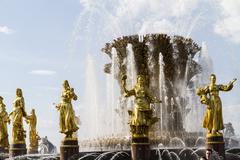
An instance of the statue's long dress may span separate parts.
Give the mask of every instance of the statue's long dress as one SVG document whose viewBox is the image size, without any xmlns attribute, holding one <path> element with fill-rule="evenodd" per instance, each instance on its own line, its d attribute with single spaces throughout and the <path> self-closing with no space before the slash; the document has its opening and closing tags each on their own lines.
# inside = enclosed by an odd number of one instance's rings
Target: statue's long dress
<svg viewBox="0 0 240 160">
<path fill-rule="evenodd" d="M 233 85 L 216 85 L 212 86 L 208 86 L 208 92 L 210 96 L 210 98 L 209 105 L 212 110 L 212 112 L 211 114 L 213 115 L 212 122 L 212 129 L 216 131 L 221 130 L 225 129 L 224 128 L 223 118 L 222 113 L 222 104 L 221 100 L 219 96 L 219 91 L 228 91 L 232 89 L 233 87 Z M 210 117 L 209 122 L 211 119 Z"/>
<path fill-rule="evenodd" d="M 1 105 L 0 108 L 0 147 L 3 147 L 8 148 L 9 146 L 8 135 L 8 131 L 7 124 L 8 114 L 5 109 L 5 105 L 4 104 L 0 104 Z"/>
<path fill-rule="evenodd" d="M 13 141 L 14 143 L 21 142 L 25 142 L 24 130 L 23 125 L 23 117 L 27 116 L 26 115 L 25 109 L 24 106 L 24 98 L 22 97 L 17 97 L 15 101 L 14 102 L 14 106 L 13 111 L 11 116 L 12 118 L 12 125 L 13 123 L 12 131 L 12 135 Z"/>
<path fill-rule="evenodd" d="M 136 85 L 134 89 L 129 91 L 125 96 L 128 97 L 133 95 L 135 96 L 135 100 L 134 113 L 133 113 L 134 115 L 130 121 L 130 124 L 134 126 L 150 126 L 152 122 L 151 119 L 151 117 L 152 111 L 150 107 L 150 103 L 151 99 L 148 94 L 144 87 L 140 87 Z"/>
<path fill-rule="evenodd" d="M 36 147 L 38 142 L 37 132 L 36 130 L 37 118 L 35 114 L 34 114 L 29 117 L 30 125 L 29 130 L 30 142 L 30 146 L 32 147 Z"/>
<path fill-rule="evenodd" d="M 67 96 L 65 92 L 63 92 L 62 95 L 62 100 L 60 104 L 60 132 L 63 133 L 67 133 L 76 132 L 78 129 L 78 127 L 75 121 L 75 116 L 72 104 L 71 103 L 71 98 L 67 98 L 66 96 Z"/>
<path fill-rule="evenodd" d="M 209 131 L 212 130 L 213 124 L 213 109 L 210 108 L 210 106 L 207 106 L 207 108 L 205 112 L 203 123 L 203 127 L 209 130 Z"/>
<path fill-rule="evenodd" d="M 201 103 L 206 105 L 207 107 L 205 111 L 203 122 L 202 124 L 203 128 L 205 128 L 209 131 L 211 131 L 213 126 L 213 108 L 211 107 L 209 98 L 207 97 L 208 87 L 204 89 L 205 93 L 206 94 L 201 95 Z"/>
</svg>

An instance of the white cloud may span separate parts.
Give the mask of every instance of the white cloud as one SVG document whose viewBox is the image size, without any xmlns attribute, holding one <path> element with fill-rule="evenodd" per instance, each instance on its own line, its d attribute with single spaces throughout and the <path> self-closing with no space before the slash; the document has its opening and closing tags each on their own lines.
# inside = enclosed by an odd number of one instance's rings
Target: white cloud
<svg viewBox="0 0 240 160">
<path fill-rule="evenodd" d="M 240 1 L 232 0 L 220 0 L 219 2 L 220 18 L 215 25 L 214 30 L 216 33 L 226 38 L 227 38 L 236 43 L 240 43 Z"/>
<path fill-rule="evenodd" d="M 51 70 L 34 70 L 28 73 L 31 73 L 29 74 L 37 75 L 46 76 L 50 76 L 56 74 L 56 72 Z"/>
<path fill-rule="evenodd" d="M 0 26 L 0 33 L 9 34 L 13 33 L 13 30 L 6 26 Z"/>
</svg>

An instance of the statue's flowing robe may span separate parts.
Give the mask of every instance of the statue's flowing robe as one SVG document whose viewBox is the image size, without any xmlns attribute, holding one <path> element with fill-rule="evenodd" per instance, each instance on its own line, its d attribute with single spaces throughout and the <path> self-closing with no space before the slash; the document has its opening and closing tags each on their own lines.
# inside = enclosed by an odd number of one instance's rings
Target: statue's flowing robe
<svg viewBox="0 0 240 160">
<path fill-rule="evenodd" d="M 205 87 L 204 92 L 209 95 L 209 99 L 207 109 L 205 113 L 204 119 L 203 122 L 203 127 L 208 129 L 209 130 L 214 130 L 216 131 L 225 129 L 224 128 L 224 126 L 222 112 L 222 104 L 221 100 L 219 96 L 219 91 L 228 91 L 232 89 L 234 85 L 230 84 L 228 85 L 219 85 L 209 86 Z"/>
<path fill-rule="evenodd" d="M 213 109 L 208 105 L 207 104 L 207 109 L 206 109 L 204 117 L 202 126 L 210 131 L 212 130 L 213 126 Z"/>
<path fill-rule="evenodd" d="M 7 122 L 8 120 L 8 113 L 6 111 L 5 106 L 4 104 L 0 104 L 0 147 L 8 148 L 9 147 L 8 134 Z"/>
<path fill-rule="evenodd" d="M 151 126 L 153 122 L 152 120 L 154 119 L 152 116 L 152 109 L 150 108 L 150 104 L 154 98 L 149 95 L 147 90 L 143 87 L 136 85 L 133 90 L 128 91 L 125 95 L 125 97 L 133 96 L 133 95 L 135 96 L 135 100 L 134 111 L 132 117 L 130 121 L 130 124 L 134 126 Z"/>
<path fill-rule="evenodd" d="M 15 143 L 20 142 L 24 142 L 25 140 L 25 135 L 23 125 L 23 117 L 27 116 L 26 115 L 25 109 L 24 98 L 22 97 L 17 97 L 15 101 L 14 102 L 13 106 L 13 111 L 11 115 L 13 127 L 12 128 L 12 134 L 13 142 Z"/>
<path fill-rule="evenodd" d="M 32 115 L 28 117 L 28 119 L 30 123 L 29 130 L 30 146 L 33 147 L 33 148 L 38 146 L 38 140 L 39 138 L 37 134 L 36 128 L 37 122 L 37 118 L 35 114 L 32 114 Z"/>
<path fill-rule="evenodd" d="M 62 96 L 62 100 L 60 104 L 59 103 L 60 115 L 60 132 L 63 133 L 72 133 L 77 131 L 78 129 L 78 127 L 75 120 L 75 115 L 71 101 L 71 99 L 74 97 L 68 97 L 68 96 L 66 92 L 67 91 L 63 91 Z"/>
</svg>

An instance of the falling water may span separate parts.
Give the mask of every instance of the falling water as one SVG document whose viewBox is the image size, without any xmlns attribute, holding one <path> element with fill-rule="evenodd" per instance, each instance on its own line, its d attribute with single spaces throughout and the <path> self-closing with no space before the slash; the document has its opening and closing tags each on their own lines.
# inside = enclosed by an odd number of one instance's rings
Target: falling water
<svg viewBox="0 0 240 160">
<path fill-rule="evenodd" d="M 137 73 L 136 72 L 136 64 L 134 54 L 132 47 L 132 44 L 128 44 L 126 50 L 127 48 L 127 74 L 126 72 L 127 76 L 127 87 L 128 89 L 132 89 L 134 86 L 136 82 Z M 134 104 L 134 97 L 129 97 L 127 101 L 127 106 L 132 109 Z"/>
<path fill-rule="evenodd" d="M 87 58 L 86 77 L 86 90 L 85 94 L 86 102 L 86 107 L 89 107 L 89 113 L 87 117 L 84 118 L 88 118 L 84 121 L 83 125 L 88 128 L 88 135 L 89 137 L 93 137 L 97 135 L 95 134 L 100 132 L 98 124 L 99 117 L 98 94 L 98 89 L 95 66 L 95 63 L 91 55 L 88 55 Z"/>
<path fill-rule="evenodd" d="M 188 92 L 187 93 L 188 78 L 190 67 L 191 67 L 192 59 L 191 55 L 188 55 L 187 63 L 186 64 L 184 78 L 180 86 L 178 86 L 180 90 L 180 97 L 183 97 L 185 100 L 184 105 L 186 105 L 186 108 L 179 107 L 183 110 L 180 111 L 182 116 L 185 117 L 188 115 L 188 111 L 191 110 L 192 112 L 192 107 L 194 107 L 194 104 L 189 102 L 192 102 L 192 99 L 194 95 Z M 193 122 L 188 120 L 184 119 L 186 120 L 183 119 L 184 123 L 184 126 L 186 129 L 187 125 L 186 123 Z M 193 133 L 192 127 L 190 131 L 192 131 Z M 196 125 L 191 125 L 194 126 Z"/>
<path fill-rule="evenodd" d="M 104 123 L 106 124 L 104 128 L 104 132 L 105 131 L 109 130 L 110 133 L 108 134 L 112 134 L 113 133 L 112 120 L 112 88 L 113 90 L 112 85 L 112 75 L 108 74 L 106 74 L 106 105 L 107 103 L 106 111 L 107 111 L 105 115 L 106 115 L 105 119 L 104 117 Z M 110 121 L 109 119 L 110 117 L 111 119 Z M 107 119 L 106 117 L 108 117 L 108 119 Z"/>
<path fill-rule="evenodd" d="M 128 77 L 127 81 L 128 79 L 127 83 L 127 87 L 132 88 L 133 88 L 136 82 L 137 73 L 136 72 L 136 64 L 134 54 L 132 47 L 132 44 L 128 44 L 126 50 L 127 48 L 127 77 Z"/>
<path fill-rule="evenodd" d="M 118 101 L 119 93 L 118 85 L 116 81 L 116 77 L 118 74 L 119 70 L 118 63 L 119 65 L 116 49 L 114 48 L 113 47 L 111 52 L 112 54 L 111 73 L 110 75 L 107 75 L 107 113 L 104 114 L 109 116 L 104 116 L 109 128 L 106 128 L 106 133 L 108 133 L 109 135 L 109 131 L 111 131 L 110 134 L 113 134 L 117 132 L 116 130 L 118 129 L 119 125 L 116 124 L 119 124 L 119 119 L 116 115 L 116 110 L 117 110 L 119 105 Z M 110 116 L 110 120 L 109 122 L 109 118 Z"/>
<path fill-rule="evenodd" d="M 201 54 L 199 55 L 199 59 L 198 63 L 201 65 L 202 69 L 201 78 L 200 83 L 202 83 L 201 86 L 202 84 L 206 85 L 206 81 L 207 82 L 209 81 L 209 77 L 212 72 L 213 74 L 213 63 L 211 57 L 209 55 L 206 43 L 204 42 L 202 42 L 201 52 L 200 52 Z"/>
<path fill-rule="evenodd" d="M 146 43 L 146 44 L 148 47 L 148 53 L 147 51 L 148 57 L 147 61 L 148 67 L 149 75 L 155 75 L 156 73 L 155 66 L 157 65 L 156 62 L 155 57 L 154 59 L 154 54 L 153 52 L 154 48 L 153 44 L 149 43 Z M 153 89 L 157 87 L 159 82 L 157 82 L 154 76 L 150 76 L 149 84 L 150 82 L 149 87 L 151 89 Z"/>
<path fill-rule="evenodd" d="M 164 115 L 164 108 L 163 108 L 166 104 L 165 100 L 166 98 L 166 86 L 165 82 L 164 67 L 164 63 L 162 53 L 160 53 L 159 56 L 159 92 L 160 98 L 162 101 L 162 103 L 160 105 L 160 122 L 161 120 L 160 127 L 160 128 L 162 132 L 164 125 L 163 127 L 163 122 L 165 123 L 167 119 L 167 117 L 165 120 Z"/>
<path fill-rule="evenodd" d="M 201 130 L 201 128 L 200 123 L 201 125 L 199 113 L 201 109 L 200 107 L 199 109 L 199 101 L 197 96 L 195 92 L 196 82 L 193 82 L 193 78 L 190 81 L 190 85 L 189 85 L 185 83 L 182 95 L 188 97 L 185 111 L 184 112 L 184 118 L 185 116 L 184 122 L 184 126 L 187 131 L 196 132 L 200 132 Z M 189 68 L 190 70 L 192 58 L 188 56 L 188 60 L 186 66 L 185 78 L 183 79 L 187 80 L 188 76 Z M 196 79 L 198 76 L 198 74 L 194 76 Z"/>
<path fill-rule="evenodd" d="M 188 115 L 186 115 L 185 124 L 185 126 L 187 131 L 203 131 L 201 125 L 203 117 L 204 111 L 205 106 L 204 106 L 200 103 L 199 98 L 196 94 L 195 91 L 196 87 L 201 87 L 206 85 L 207 84 L 209 75 L 212 73 L 213 69 L 212 65 L 212 61 L 208 54 L 207 47 L 205 43 L 203 41 L 201 51 L 197 54 L 195 55 L 194 60 L 198 63 L 199 63 L 202 69 L 202 71 L 201 73 L 194 76 L 190 81 L 190 82 L 192 86 L 188 86 L 187 90 L 187 94 L 190 98 L 187 107 L 190 111 Z"/>
</svg>

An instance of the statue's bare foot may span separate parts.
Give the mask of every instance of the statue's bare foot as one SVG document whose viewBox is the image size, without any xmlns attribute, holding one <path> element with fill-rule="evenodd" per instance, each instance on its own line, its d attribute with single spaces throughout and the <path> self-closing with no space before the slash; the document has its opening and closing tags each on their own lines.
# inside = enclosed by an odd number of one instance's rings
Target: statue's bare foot
<svg viewBox="0 0 240 160">
<path fill-rule="evenodd" d="M 219 131 L 217 131 L 217 135 L 221 135 L 220 136 L 223 134 Z"/>
<path fill-rule="evenodd" d="M 217 133 L 216 129 L 215 131 L 214 129 L 212 132 L 212 135 L 216 135 Z"/>
</svg>

